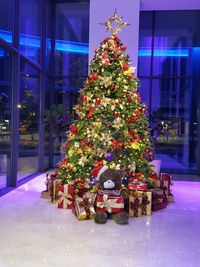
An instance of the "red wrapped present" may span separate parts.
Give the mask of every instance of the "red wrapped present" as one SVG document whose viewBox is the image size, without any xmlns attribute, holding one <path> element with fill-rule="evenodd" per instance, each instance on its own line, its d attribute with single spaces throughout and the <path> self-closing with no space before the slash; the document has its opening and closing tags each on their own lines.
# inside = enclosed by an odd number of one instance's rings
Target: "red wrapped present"
<svg viewBox="0 0 200 267">
<path fill-rule="evenodd" d="M 172 178 L 171 180 L 171 175 L 167 173 L 161 173 L 160 176 L 160 189 L 161 187 L 164 191 L 165 198 L 168 199 L 168 197 L 170 194 L 170 188 L 171 182 Z"/>
<path fill-rule="evenodd" d="M 141 191 L 146 192 L 148 188 L 146 183 L 141 182 L 137 180 L 135 180 L 131 181 L 128 185 L 128 189 L 131 191 Z"/>
<path fill-rule="evenodd" d="M 155 211 L 160 210 L 166 208 L 167 204 L 167 202 L 165 201 L 161 203 L 158 203 L 152 204 L 152 211 Z"/>
<path fill-rule="evenodd" d="M 104 194 L 108 195 L 117 196 L 121 196 L 121 190 L 98 190 L 98 195 L 104 195 Z"/>
<path fill-rule="evenodd" d="M 163 189 L 158 189 L 159 188 L 155 189 L 150 189 L 147 191 L 152 192 L 152 204 L 160 203 L 164 203 L 162 202 L 166 199 L 165 198 L 164 194 Z"/>
<path fill-rule="evenodd" d="M 110 213 L 116 213 L 124 210 L 124 198 L 120 196 L 117 196 L 105 194 L 103 195 L 98 195 L 97 197 L 96 206 L 97 210 L 101 210 L 106 211 Z"/>
<path fill-rule="evenodd" d="M 58 208 L 71 209 L 73 205 L 74 199 L 74 187 L 71 185 L 66 184 L 64 185 L 58 185 Z"/>
</svg>

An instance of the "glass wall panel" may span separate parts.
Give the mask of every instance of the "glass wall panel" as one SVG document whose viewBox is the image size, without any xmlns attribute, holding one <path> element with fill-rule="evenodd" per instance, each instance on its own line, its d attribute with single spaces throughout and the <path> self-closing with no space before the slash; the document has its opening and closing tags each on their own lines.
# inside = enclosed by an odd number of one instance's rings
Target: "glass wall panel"
<svg viewBox="0 0 200 267">
<path fill-rule="evenodd" d="M 10 169 L 10 152 L 11 146 L 10 148 L 11 124 L 11 110 L 12 88 L 12 57 L 10 53 L 9 53 L 5 50 L 1 48 L 0 49 L 0 189 L 1 189 L 7 186 L 7 176 L 9 175 Z"/>
<path fill-rule="evenodd" d="M 20 120 L 19 129 L 19 144 L 18 167 L 18 180 L 23 178 L 38 171 L 38 156 L 39 124 L 39 119 L 40 97 L 39 93 L 40 91 L 40 85 L 39 72 L 23 60 L 21 60 L 20 67 L 21 72 L 20 75 L 20 92 L 19 113 Z"/>
<path fill-rule="evenodd" d="M 13 8 L 14 0 L 1 0 L 0 3 L 0 10 L 1 14 L 0 19 L 0 38 L 4 39 L 6 42 L 11 43 L 12 43 L 13 35 L 13 13 L 14 15 Z"/>
<path fill-rule="evenodd" d="M 139 46 L 139 50 L 138 54 L 139 58 L 138 63 L 138 75 L 143 76 L 149 76 L 150 74 L 151 59 L 152 49 L 152 24 L 153 12 L 140 12 L 140 31 Z"/>
<path fill-rule="evenodd" d="M 71 2 L 69 3 L 62 3 L 56 4 L 56 10 L 55 55 L 55 77 L 54 100 L 55 105 L 51 109 L 63 110 L 58 115 L 62 124 L 66 127 L 62 127 L 55 125 L 53 133 L 54 143 L 54 163 L 56 164 L 61 157 L 60 152 L 61 143 L 63 143 L 66 138 L 66 130 L 69 125 L 71 118 L 73 117 L 72 110 L 73 105 L 77 102 L 78 96 L 78 92 L 82 86 L 88 72 L 88 53 L 89 31 L 89 2 L 75 3 Z M 59 121 L 55 118 L 52 120 L 57 124 Z M 56 127 L 60 131 L 55 131 Z"/>
<path fill-rule="evenodd" d="M 200 79 L 195 80 L 195 82 L 189 79 L 180 79 L 159 79 L 153 80 L 152 101 L 151 128 L 151 132 L 157 156 L 162 159 L 162 168 L 180 171 L 187 171 L 188 168 L 192 171 L 197 170 L 198 142 L 198 119 L 199 101 L 200 95 L 199 91 Z"/>
<path fill-rule="evenodd" d="M 35 61 L 39 62 L 40 56 L 40 45 L 41 39 L 40 41 L 41 31 L 41 5 L 42 1 L 38 0 L 20 0 L 20 50 L 26 57 L 30 58 Z"/>
<path fill-rule="evenodd" d="M 149 96 L 150 98 L 150 80 L 148 79 L 141 78 L 140 81 L 140 86 L 138 90 L 141 96 L 141 101 L 143 101 L 147 107 L 147 112 L 149 112 L 149 102 L 150 104 L 149 100 L 150 102 Z"/>
<path fill-rule="evenodd" d="M 153 75 L 160 76 L 182 76 L 193 75 L 193 65 L 192 59 L 195 55 L 196 48 L 200 48 L 200 11 L 194 11 L 161 11 L 155 12 L 155 24 L 154 47 L 154 58 Z"/>
<path fill-rule="evenodd" d="M 139 75 L 141 82 L 142 88 L 140 89 L 142 98 L 146 103 L 149 98 L 149 112 L 152 141 L 155 148 L 156 156 L 162 159 L 162 170 L 174 172 L 196 173 L 200 173 L 200 126 L 200 93 L 199 89 L 200 83 L 200 31 L 200 11 L 169 11 L 141 12 L 140 21 Z M 151 23 L 152 41 L 150 45 L 151 54 L 145 53 L 141 54 L 141 48 L 148 39 L 147 29 L 149 23 Z M 144 57 L 150 57 L 149 61 L 151 64 L 148 74 L 147 67 L 144 63 Z"/>
</svg>

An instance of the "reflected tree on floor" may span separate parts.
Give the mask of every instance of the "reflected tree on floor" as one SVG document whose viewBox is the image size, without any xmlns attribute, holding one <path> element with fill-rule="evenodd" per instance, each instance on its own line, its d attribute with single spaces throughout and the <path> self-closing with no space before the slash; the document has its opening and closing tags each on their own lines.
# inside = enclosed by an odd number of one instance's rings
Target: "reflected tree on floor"
<svg viewBox="0 0 200 267">
<path fill-rule="evenodd" d="M 145 114 L 146 110 L 145 104 L 141 102 L 140 95 L 138 91 L 139 81 L 134 75 L 134 69 L 131 65 L 130 59 L 126 52 L 126 46 L 123 45 L 116 33 L 128 24 L 122 21 L 115 12 L 113 16 L 103 23 L 112 34 L 101 42 L 100 47 L 95 50 L 95 54 L 90 66 L 90 72 L 85 82 L 84 86 L 80 91 L 80 96 L 78 104 L 73 108 L 79 117 L 70 126 L 66 143 L 64 145 L 66 156 L 59 164 L 58 172 L 64 183 L 90 186 L 94 183 L 93 170 L 104 165 L 112 169 L 121 169 L 126 170 L 129 176 L 133 176 L 140 181 L 148 182 L 154 174 L 153 167 L 148 163 L 154 159 L 152 152 L 148 124 L 148 120 Z M 115 22 L 116 28 L 112 27 Z"/>
</svg>

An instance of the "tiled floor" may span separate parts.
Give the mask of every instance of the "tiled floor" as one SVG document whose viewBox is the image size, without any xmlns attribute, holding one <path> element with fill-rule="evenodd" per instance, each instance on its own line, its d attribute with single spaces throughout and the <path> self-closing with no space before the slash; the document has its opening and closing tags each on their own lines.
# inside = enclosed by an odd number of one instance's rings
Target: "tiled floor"
<svg viewBox="0 0 200 267">
<path fill-rule="evenodd" d="M 200 183 L 196 182 L 175 182 L 173 191 L 175 195 L 176 200 L 175 204 L 171 204 L 164 210 L 156 212 L 150 217 L 144 217 L 131 219 L 129 224 L 124 226 L 116 225 L 113 221 L 109 221 L 104 225 L 97 225 L 92 221 L 78 222 L 70 210 L 65 210 L 57 209 L 56 206 L 47 201 L 40 198 L 40 193 L 44 188 L 44 181 L 45 177 L 42 175 L 0 198 L 0 267 L 76 267 L 80 266 L 91 267 L 112 267 L 116 266 L 121 267 L 127 266 L 134 267 L 199 267 L 200 263 L 199 248 L 200 250 Z"/>
</svg>

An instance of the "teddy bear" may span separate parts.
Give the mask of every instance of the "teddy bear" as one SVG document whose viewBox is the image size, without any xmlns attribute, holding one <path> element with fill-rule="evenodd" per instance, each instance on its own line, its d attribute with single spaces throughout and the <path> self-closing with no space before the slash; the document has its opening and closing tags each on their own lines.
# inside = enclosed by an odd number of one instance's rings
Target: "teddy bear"
<svg viewBox="0 0 200 267">
<path fill-rule="evenodd" d="M 96 210 L 95 219 L 94 219 L 96 223 L 101 224 L 106 223 L 108 218 L 112 218 L 117 224 L 127 224 L 129 219 L 129 217 L 128 213 L 124 210 L 124 199 L 121 193 L 122 178 L 124 175 L 124 171 L 120 170 L 110 169 L 106 166 L 105 166 L 100 169 L 100 170 L 96 178 L 98 182 L 98 190 L 96 202 Z"/>
</svg>

